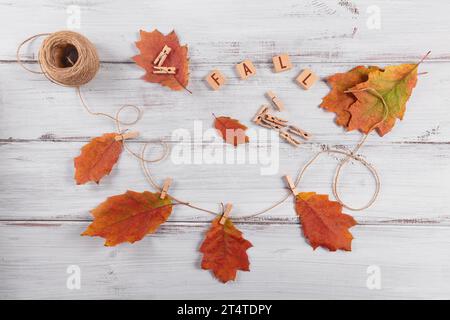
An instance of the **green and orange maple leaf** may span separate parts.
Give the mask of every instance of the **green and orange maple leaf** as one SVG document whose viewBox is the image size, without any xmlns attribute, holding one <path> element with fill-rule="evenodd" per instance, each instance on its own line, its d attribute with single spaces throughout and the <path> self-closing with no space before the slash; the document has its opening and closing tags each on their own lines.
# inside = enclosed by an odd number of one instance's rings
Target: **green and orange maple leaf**
<svg viewBox="0 0 450 320">
<path fill-rule="evenodd" d="M 246 252 L 252 245 L 250 242 L 242 237 L 242 233 L 236 228 L 230 219 L 226 219 L 223 225 L 220 224 L 221 217 L 217 217 L 212 223 L 211 227 L 207 233 L 199 251 L 203 253 L 203 258 L 201 264 L 202 269 L 211 270 L 216 278 L 221 282 L 225 283 L 231 280 L 235 280 L 237 271 L 249 271 L 249 260 Z"/>
<path fill-rule="evenodd" d="M 349 90 L 355 95 L 357 101 L 348 108 L 351 115 L 350 121 L 348 125 L 348 130 L 359 130 L 364 133 L 368 133 L 375 128 L 380 136 L 382 136 L 389 132 L 395 124 L 396 119 L 403 119 L 406 108 L 406 104 L 417 82 L 417 64 L 403 64 L 396 66 L 389 66 L 382 70 L 377 70 L 370 73 L 368 80 L 353 87 Z"/>
<path fill-rule="evenodd" d="M 336 113 L 336 123 L 344 127 L 347 131 L 358 130 L 366 134 L 375 129 L 381 137 L 391 131 L 397 119 L 403 119 L 406 108 L 406 103 L 410 97 L 417 82 L 417 69 L 419 64 L 400 64 L 402 65 L 388 66 L 383 69 L 373 66 L 368 67 L 360 66 L 356 67 L 345 73 L 338 73 L 327 78 L 327 82 L 331 88 L 330 93 L 324 97 L 320 106 L 329 111 Z"/>
<path fill-rule="evenodd" d="M 169 196 L 164 199 L 160 199 L 160 193 L 153 193 L 146 191 L 140 193 L 132 191 L 127 191 L 126 193 L 110 197 L 90 212 L 95 217 L 93 221 L 81 235 L 98 236 L 105 238 L 105 246 L 113 246 L 125 242 L 133 243 L 140 240 L 146 235 L 155 232 L 159 227 L 163 223 L 167 220 L 172 211 L 172 201 Z"/>
<path fill-rule="evenodd" d="M 336 123 L 341 126 L 347 127 L 350 120 L 350 113 L 348 110 L 349 106 L 353 104 L 357 100 L 353 93 L 345 92 L 358 84 L 367 81 L 370 72 L 379 69 L 376 67 L 371 67 L 358 66 L 345 73 L 337 73 L 327 78 L 326 81 L 331 88 L 330 93 L 324 97 L 320 106 L 328 111 L 336 113 Z"/>
</svg>

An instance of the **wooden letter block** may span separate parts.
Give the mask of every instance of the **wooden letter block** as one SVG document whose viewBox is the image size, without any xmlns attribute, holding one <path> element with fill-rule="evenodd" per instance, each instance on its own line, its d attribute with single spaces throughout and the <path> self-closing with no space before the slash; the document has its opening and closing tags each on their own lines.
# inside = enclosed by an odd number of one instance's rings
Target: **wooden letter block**
<svg viewBox="0 0 450 320">
<path fill-rule="evenodd" d="M 256 73 L 256 69 L 250 60 L 244 60 L 244 61 L 236 65 L 236 69 L 242 80 L 243 79 L 244 80 L 251 76 L 255 75 Z"/>
<path fill-rule="evenodd" d="M 289 55 L 285 54 L 281 54 L 281 55 L 274 56 L 272 60 L 273 60 L 274 68 L 275 72 L 280 72 L 290 70 L 292 67 L 292 65 L 290 61 Z"/>
<path fill-rule="evenodd" d="M 210 72 L 206 78 L 206 80 L 210 86 L 213 90 L 218 90 L 221 86 L 225 84 L 226 80 L 225 76 L 218 70 L 212 70 L 214 71 Z"/>
<path fill-rule="evenodd" d="M 296 82 L 306 90 L 310 88 L 318 79 L 317 75 L 309 69 L 304 69 L 298 76 L 296 79 Z"/>
</svg>

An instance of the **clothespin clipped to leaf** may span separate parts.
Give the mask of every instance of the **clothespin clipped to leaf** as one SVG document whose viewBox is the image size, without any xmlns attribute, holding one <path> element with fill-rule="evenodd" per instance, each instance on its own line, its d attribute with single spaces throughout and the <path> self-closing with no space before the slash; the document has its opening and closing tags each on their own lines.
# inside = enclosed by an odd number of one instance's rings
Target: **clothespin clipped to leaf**
<svg viewBox="0 0 450 320">
<path fill-rule="evenodd" d="M 161 52 L 159 54 L 155 59 L 153 63 L 153 64 L 158 66 L 161 67 L 166 59 L 168 55 L 171 51 L 172 50 L 169 46 L 165 45 Z"/>
<path fill-rule="evenodd" d="M 115 138 L 116 141 L 120 141 L 128 139 L 133 139 L 138 137 L 139 136 L 139 132 L 137 131 L 131 131 L 122 134 L 118 134 Z"/>
<path fill-rule="evenodd" d="M 168 178 L 166 179 L 165 179 L 160 195 L 160 199 L 165 199 L 165 198 L 167 195 L 168 190 L 173 180 L 171 179 L 173 178 Z"/>
<path fill-rule="evenodd" d="M 225 206 L 225 208 L 220 220 L 219 219 L 219 224 L 221 225 L 225 225 L 224 224 L 228 218 L 229 215 L 232 209 L 232 205 L 231 203 L 227 203 Z"/>
<path fill-rule="evenodd" d="M 154 66 L 153 69 L 154 69 L 153 72 L 155 74 L 176 74 L 176 68 L 174 67 L 170 67 Z"/>
<path fill-rule="evenodd" d="M 299 193 L 297 189 L 296 188 L 296 187 L 291 178 L 289 175 L 285 175 L 284 177 L 290 190 L 291 190 L 294 196 L 297 196 Z"/>
</svg>

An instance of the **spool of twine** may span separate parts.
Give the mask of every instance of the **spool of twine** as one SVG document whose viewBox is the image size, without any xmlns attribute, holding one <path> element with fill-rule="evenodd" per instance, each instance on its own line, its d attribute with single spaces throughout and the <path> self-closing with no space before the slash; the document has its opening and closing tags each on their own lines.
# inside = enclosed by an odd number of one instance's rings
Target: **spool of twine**
<svg viewBox="0 0 450 320">
<path fill-rule="evenodd" d="M 78 87 L 87 83 L 94 78 L 100 66 L 97 51 L 95 47 L 87 38 L 80 34 L 72 31 L 59 31 L 52 34 L 44 40 L 39 51 L 39 61 L 42 70 L 47 77 L 54 82 L 67 86 Z"/>
<path fill-rule="evenodd" d="M 91 81 L 95 76 L 100 66 L 99 59 L 96 48 L 87 38 L 80 34 L 72 31 L 59 31 L 50 34 L 44 39 L 39 50 L 38 59 L 42 72 L 49 80 L 60 85 L 72 87 L 79 87 Z M 18 58 L 19 56 L 19 51 L 22 45 L 36 37 L 42 35 L 37 35 L 23 42 L 18 49 Z"/>
</svg>

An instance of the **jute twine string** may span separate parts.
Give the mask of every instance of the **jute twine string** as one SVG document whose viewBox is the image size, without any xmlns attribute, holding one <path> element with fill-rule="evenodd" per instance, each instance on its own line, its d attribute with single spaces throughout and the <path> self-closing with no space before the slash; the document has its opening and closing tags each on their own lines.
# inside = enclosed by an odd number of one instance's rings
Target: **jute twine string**
<svg viewBox="0 0 450 320">
<path fill-rule="evenodd" d="M 294 182 L 295 186 L 298 186 L 306 171 L 322 154 L 337 154 L 347 156 L 338 164 L 332 184 L 333 194 L 338 202 L 344 207 L 353 211 L 360 211 L 369 208 L 377 200 L 381 186 L 379 175 L 375 167 L 359 156 L 355 153 L 362 147 L 368 136 L 368 134 L 362 137 L 356 148 L 351 151 L 347 151 L 331 149 L 320 151 L 315 154 L 299 171 Z M 364 206 L 357 208 L 352 207 L 343 202 L 338 193 L 338 182 L 341 175 L 341 168 L 351 159 L 352 159 L 360 163 L 369 170 L 375 180 L 375 190 L 369 202 Z M 273 204 L 268 207 L 250 214 L 240 215 L 230 215 L 235 220 L 239 220 L 251 218 L 264 214 L 284 203 L 289 198 L 293 195 L 291 191 L 288 191 L 285 195 Z M 201 207 L 191 203 L 174 197 L 170 195 L 172 199 L 179 203 L 198 210 L 215 215 L 222 215 L 224 211 L 218 212 Z M 141 160 L 141 165 L 145 176 L 149 182 L 156 190 L 161 191 L 162 189 L 156 182 L 147 165 L 144 161 Z M 140 159 L 142 159 L 145 153 L 146 146 L 144 145 Z"/>
<path fill-rule="evenodd" d="M 97 52 L 95 47 L 87 38 L 80 34 L 72 31 L 60 31 L 50 34 L 46 33 L 33 36 L 27 39 L 18 46 L 17 53 L 17 58 L 20 64 L 27 70 L 34 73 L 43 73 L 50 81 L 63 86 L 74 87 L 78 87 L 87 83 L 94 78 L 100 66 Z M 26 68 L 20 60 L 20 50 L 24 44 L 39 37 L 48 35 L 43 41 L 39 50 L 38 59 L 41 71 L 39 72 Z"/>
<path fill-rule="evenodd" d="M 106 117 L 114 121 L 116 126 L 116 129 L 119 134 L 123 134 L 126 130 L 122 130 L 121 126 L 130 126 L 138 123 L 142 116 L 142 111 L 139 107 L 130 104 L 124 105 L 120 107 L 114 116 L 105 113 L 99 112 L 95 112 L 91 111 L 88 105 L 82 95 L 80 87 L 76 87 L 77 93 L 83 106 L 88 113 L 95 116 L 101 116 Z M 150 163 L 157 162 L 161 161 L 165 159 L 169 153 L 169 148 L 166 142 L 160 140 L 156 141 L 150 141 L 145 143 L 144 146 L 145 147 L 149 144 L 159 143 L 163 148 L 160 156 L 154 159 L 148 159 L 140 155 L 132 150 L 128 145 L 126 139 L 122 140 L 123 145 L 127 152 L 136 158 L 145 163 Z M 135 119 L 127 122 L 120 120 L 121 113 L 128 109 L 135 111 L 136 115 Z"/>
<path fill-rule="evenodd" d="M 141 109 L 134 105 L 123 105 L 114 116 L 105 113 L 92 111 L 83 97 L 80 87 L 94 78 L 99 68 L 99 59 L 94 45 L 85 37 L 75 32 L 69 31 L 61 31 L 53 33 L 44 33 L 35 35 L 22 42 L 17 48 L 17 61 L 27 71 L 38 74 L 43 74 L 51 81 L 62 86 L 74 87 L 85 110 L 91 115 L 105 117 L 114 121 L 118 133 L 123 134 L 126 130 L 122 130 L 122 126 L 130 126 L 135 124 L 141 119 L 142 113 Z M 336 154 L 346 156 L 338 163 L 332 185 L 333 195 L 342 206 L 350 210 L 357 211 L 366 209 L 374 203 L 379 193 L 381 185 L 378 173 L 373 166 L 356 154 L 366 141 L 369 134 L 365 134 L 355 148 L 351 151 L 346 151 L 330 149 L 317 152 L 299 171 L 294 182 L 295 186 L 299 184 L 306 171 L 317 159 L 321 154 Z M 367 168 L 374 178 L 376 186 L 375 191 L 371 199 L 364 207 L 354 208 L 343 202 L 338 193 L 338 183 L 342 168 L 351 158 Z M 134 152 L 128 145 L 126 140 L 122 140 L 124 147 L 128 153 L 140 161 L 145 176 L 148 181 L 157 191 L 163 190 L 155 181 L 149 169 L 147 164 L 162 161 L 169 153 L 168 144 L 161 140 L 157 141 L 150 141 L 143 144 L 141 154 Z M 38 56 L 38 62 L 42 71 L 37 71 L 30 69 L 24 65 L 20 58 L 20 49 L 28 42 L 43 36 L 48 36 L 42 43 Z M 279 200 L 267 208 L 250 214 L 237 216 L 233 214 L 233 219 L 246 219 L 264 214 L 282 204 L 293 194 L 289 191 Z M 214 215 L 220 215 L 224 212 L 217 212 L 179 199 L 170 194 L 167 194 L 177 203 L 204 212 Z M 154 159 L 148 159 L 144 157 L 149 144 L 160 144 L 163 148 L 161 155 Z M 369 133 L 388 117 L 388 107 L 382 96 L 374 88 L 362 89 L 367 90 L 379 97 L 383 104 L 384 112 L 384 118 L 373 125 Z M 133 110 L 136 114 L 135 119 L 128 122 L 121 120 L 121 113 L 126 110 Z"/>
</svg>

